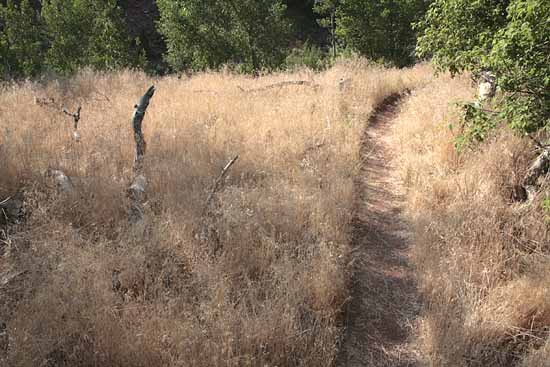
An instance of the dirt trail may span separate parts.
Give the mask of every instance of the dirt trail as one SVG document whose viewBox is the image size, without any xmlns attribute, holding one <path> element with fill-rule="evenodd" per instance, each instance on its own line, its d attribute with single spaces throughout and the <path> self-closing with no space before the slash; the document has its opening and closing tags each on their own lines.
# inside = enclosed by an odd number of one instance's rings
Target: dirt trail
<svg viewBox="0 0 550 367">
<path fill-rule="evenodd" d="M 390 96 L 378 107 L 369 120 L 365 134 L 361 153 L 363 161 L 360 175 L 355 182 L 357 201 L 353 225 L 353 258 L 351 286 L 352 298 L 348 306 L 346 318 L 347 329 L 343 346 L 338 365 L 347 367 L 364 366 L 417 366 L 421 364 L 411 342 L 415 332 L 416 319 L 419 309 L 419 300 L 412 270 L 409 264 L 408 250 L 410 233 L 402 214 L 404 204 L 401 185 L 394 168 L 395 150 L 391 126 L 397 114 L 400 103 L 407 94 Z"/>
</svg>

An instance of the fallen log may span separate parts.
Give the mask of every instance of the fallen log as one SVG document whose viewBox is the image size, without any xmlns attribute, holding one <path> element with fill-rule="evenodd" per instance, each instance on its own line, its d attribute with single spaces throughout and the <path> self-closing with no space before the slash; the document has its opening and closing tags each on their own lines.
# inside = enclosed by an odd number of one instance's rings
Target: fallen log
<svg viewBox="0 0 550 367">
<path fill-rule="evenodd" d="M 260 88 L 250 89 L 246 89 L 242 87 L 237 87 L 242 91 L 248 93 L 265 91 L 270 89 L 279 88 L 286 86 L 293 85 L 298 85 L 315 86 L 312 82 L 303 80 L 298 80 L 300 81 L 285 81 L 272 84 Z"/>
</svg>

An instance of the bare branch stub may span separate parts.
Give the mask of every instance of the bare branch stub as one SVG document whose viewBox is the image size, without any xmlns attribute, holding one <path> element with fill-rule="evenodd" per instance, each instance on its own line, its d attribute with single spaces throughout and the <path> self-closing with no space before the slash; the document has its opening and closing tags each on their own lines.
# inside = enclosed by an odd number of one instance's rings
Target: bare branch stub
<svg viewBox="0 0 550 367">
<path fill-rule="evenodd" d="M 146 150 L 146 143 L 142 131 L 142 123 L 145 113 L 150 101 L 153 96 L 156 88 L 152 85 L 140 99 L 136 105 L 134 106 L 135 110 L 132 118 L 132 122 L 134 134 L 136 145 L 136 153 L 133 170 L 136 175 L 141 171 L 143 160 Z"/>
<path fill-rule="evenodd" d="M 77 109 L 75 113 L 71 113 L 65 108 L 62 110 L 65 114 L 73 118 L 73 126 L 74 130 L 77 130 L 78 129 L 78 125 L 80 118 L 81 109 L 81 105 L 78 105 Z"/>
</svg>

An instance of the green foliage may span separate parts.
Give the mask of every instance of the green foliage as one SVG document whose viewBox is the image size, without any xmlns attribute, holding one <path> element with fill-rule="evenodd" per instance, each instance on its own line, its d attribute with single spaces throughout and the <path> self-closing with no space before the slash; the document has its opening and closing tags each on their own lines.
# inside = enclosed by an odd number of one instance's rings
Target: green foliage
<svg viewBox="0 0 550 367">
<path fill-rule="evenodd" d="M 425 0 L 341 0 L 337 12 L 337 35 L 350 46 L 362 54 L 374 60 L 387 62 L 400 67 L 409 65 L 414 62 L 415 35 L 411 23 L 417 20 L 425 13 Z"/>
<path fill-rule="evenodd" d="M 17 1 L 8 0 L 5 5 L 0 5 L 0 77 L 4 79 L 31 77 L 37 76 L 41 72 L 45 41 L 44 33 L 39 14 L 31 7 L 28 0 Z"/>
<path fill-rule="evenodd" d="M 493 46 L 487 61 L 489 69 L 493 70 L 498 76 L 498 83 L 501 89 L 508 92 L 502 104 L 503 117 L 507 119 L 511 127 L 522 132 L 533 132 L 543 128 L 550 129 L 550 2 L 543 0 L 515 0 L 509 5 L 508 10 L 507 24 L 495 34 Z"/>
<path fill-rule="evenodd" d="M 302 47 L 298 48 L 294 48 L 289 54 L 286 59 L 285 64 L 287 68 L 294 68 L 304 66 L 309 68 L 313 70 L 322 70 L 326 68 L 329 64 L 329 58 L 322 49 L 307 42 Z"/>
<path fill-rule="evenodd" d="M 492 47 L 494 34 L 506 24 L 506 10 L 509 0 L 434 0 L 430 6 L 424 19 L 416 24 L 416 29 L 420 31 L 421 35 L 418 40 L 417 51 L 420 56 L 431 56 L 434 63 L 440 70 L 449 70 L 454 74 L 467 70 L 478 71 L 487 66 L 486 58 Z"/>
<path fill-rule="evenodd" d="M 319 15 L 318 24 L 322 27 L 329 30 L 330 34 L 330 39 L 333 55 L 336 58 L 338 38 L 337 40 L 336 13 L 340 4 L 340 0 L 319 0 L 314 3 L 314 9 L 315 13 Z"/>
<path fill-rule="evenodd" d="M 286 54 L 286 47 L 291 28 L 290 24 L 284 16 L 285 7 L 280 0 L 244 0 L 240 1 L 228 0 L 159 0 L 157 3 L 161 16 L 158 26 L 166 40 L 168 49 L 166 60 L 176 70 L 184 70 L 190 68 L 195 70 L 216 69 L 225 64 L 231 63 L 244 65 L 245 71 L 256 71 L 263 68 L 273 68 L 283 64 Z"/>
<path fill-rule="evenodd" d="M 544 0 L 435 0 L 430 7 L 424 20 L 416 25 L 422 34 L 419 38 L 417 50 L 421 56 L 430 57 L 439 70 L 448 70 L 454 74 L 464 71 L 471 71 L 475 76 L 484 70 L 490 70 L 496 75 L 499 88 L 503 93 L 496 105 L 497 113 L 491 118 L 505 120 L 510 127 L 522 133 L 531 133 L 550 126 L 550 2 Z"/>
<path fill-rule="evenodd" d="M 455 142 L 455 148 L 459 151 L 472 142 L 480 142 L 486 139 L 492 130 L 497 126 L 498 120 L 494 118 L 491 112 L 484 110 L 476 103 L 464 103 L 459 105 L 462 109 L 462 121 L 461 132 Z"/>
<path fill-rule="evenodd" d="M 115 0 L 96 1 L 92 0 L 50 0 L 42 3 L 42 16 L 46 27 L 49 44 L 45 62 L 49 68 L 59 73 L 71 73 L 84 66 L 90 66 L 96 69 L 107 70 L 130 65 L 132 60 L 129 49 L 130 44 L 125 27 L 122 21 L 122 14 Z"/>
</svg>

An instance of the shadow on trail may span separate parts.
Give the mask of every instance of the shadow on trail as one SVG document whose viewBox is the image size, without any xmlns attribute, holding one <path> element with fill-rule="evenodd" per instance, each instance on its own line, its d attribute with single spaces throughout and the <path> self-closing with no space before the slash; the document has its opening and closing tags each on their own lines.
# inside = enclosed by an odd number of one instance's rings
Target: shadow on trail
<svg viewBox="0 0 550 367">
<path fill-rule="evenodd" d="M 352 298 L 349 303 L 346 312 L 346 332 L 342 350 L 336 366 L 418 366 L 417 358 L 410 344 L 419 307 L 415 281 L 411 274 L 408 257 L 408 234 L 407 225 L 401 217 L 402 213 L 403 198 L 392 165 L 393 152 L 387 138 L 390 133 L 390 125 L 397 112 L 399 103 L 406 93 L 392 95 L 382 102 L 374 112 L 368 122 L 361 151 L 363 163 L 359 177 L 355 179 L 356 201 L 355 213 L 352 223 L 352 258 L 350 286 Z"/>
</svg>

